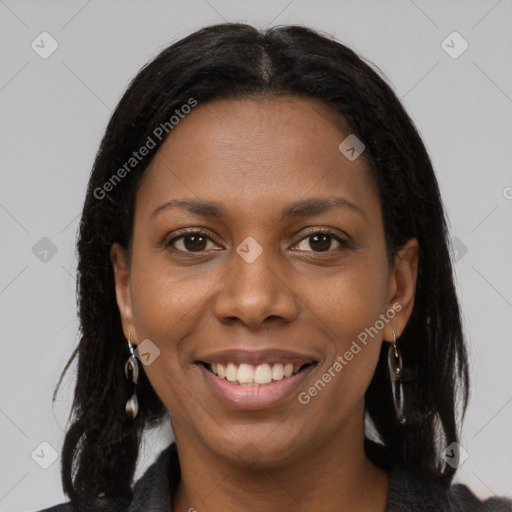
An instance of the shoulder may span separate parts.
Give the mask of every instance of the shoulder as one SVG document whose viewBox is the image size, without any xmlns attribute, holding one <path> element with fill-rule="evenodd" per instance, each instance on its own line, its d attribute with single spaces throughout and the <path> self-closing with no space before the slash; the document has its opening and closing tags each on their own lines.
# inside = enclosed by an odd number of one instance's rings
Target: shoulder
<svg viewBox="0 0 512 512">
<path fill-rule="evenodd" d="M 52 507 L 40 510 L 37 512 L 72 512 L 71 504 L 68 502 L 69 503 L 65 503 L 53 506 Z"/>
<path fill-rule="evenodd" d="M 451 499 L 460 507 L 453 510 L 484 512 L 512 512 L 512 499 L 504 497 L 492 497 L 482 501 L 478 500 L 470 490 L 465 485 L 457 484 L 451 488 L 450 493 Z"/>
<path fill-rule="evenodd" d="M 469 488 L 462 484 L 457 484 L 449 488 L 428 477 L 421 476 L 400 470 L 394 470 L 391 475 L 389 494 L 388 512 L 397 512 L 414 510 L 418 512 L 512 512 L 512 499 L 494 497 L 483 501 L 479 500 Z"/>
<path fill-rule="evenodd" d="M 430 476 L 413 472 L 400 467 L 396 462 L 391 454 L 384 446 L 365 438 L 365 449 L 370 460 L 388 474 L 390 479 L 387 508 L 385 512 L 512 512 L 512 498 L 493 497 L 483 501 L 479 500 L 469 488 L 461 483 L 448 487 L 442 484 Z"/>
<path fill-rule="evenodd" d="M 126 501 L 109 498 L 98 498 L 94 505 L 94 512 L 125 512 L 127 504 Z M 48 508 L 37 511 L 38 512 L 76 512 L 76 508 L 73 509 L 71 502 L 65 502 Z"/>
<path fill-rule="evenodd" d="M 125 510 L 126 506 L 125 502 L 122 503 L 116 500 L 102 498 L 104 499 L 98 499 L 94 506 L 94 512 L 120 512 Z M 76 509 L 72 509 L 72 504 L 69 502 L 65 502 L 48 508 L 37 511 L 38 512 L 76 512 Z"/>
<path fill-rule="evenodd" d="M 170 510 L 171 504 L 171 492 L 175 490 L 180 477 L 180 470 L 176 444 L 173 442 L 158 455 L 156 459 L 134 485 L 132 496 L 128 500 L 103 496 L 96 499 L 94 506 L 94 512 L 137 512 L 141 510 Z M 65 502 L 36 512 L 74 512 L 71 502 Z"/>
</svg>

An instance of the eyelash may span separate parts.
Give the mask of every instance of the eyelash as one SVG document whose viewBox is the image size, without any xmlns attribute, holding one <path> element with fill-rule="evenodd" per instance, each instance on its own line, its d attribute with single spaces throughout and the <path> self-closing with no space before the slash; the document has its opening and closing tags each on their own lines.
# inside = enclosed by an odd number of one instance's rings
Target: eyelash
<svg viewBox="0 0 512 512">
<path fill-rule="evenodd" d="M 295 245 L 300 243 L 316 234 L 324 234 L 330 236 L 339 243 L 341 247 L 346 249 L 351 247 L 351 244 L 348 238 L 344 238 L 337 232 L 324 228 L 314 228 L 306 233 Z M 198 230 L 185 230 L 165 243 L 165 248 L 172 247 L 175 242 L 188 236 L 197 235 L 202 235 L 210 241 L 217 243 L 212 237 L 210 237 L 206 231 Z M 179 252 L 187 254 L 200 254 L 207 251 L 188 251 L 174 248 Z M 334 249 L 329 249 L 325 251 L 304 251 L 307 252 L 312 252 L 318 254 L 332 252 Z"/>
</svg>

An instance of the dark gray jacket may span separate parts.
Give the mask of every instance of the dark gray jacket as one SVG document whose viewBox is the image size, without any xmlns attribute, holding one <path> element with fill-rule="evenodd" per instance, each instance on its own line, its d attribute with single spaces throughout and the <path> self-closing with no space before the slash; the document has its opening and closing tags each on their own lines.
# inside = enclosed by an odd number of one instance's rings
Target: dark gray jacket
<svg viewBox="0 0 512 512">
<path fill-rule="evenodd" d="M 459 484 L 447 489 L 424 478 L 420 478 L 391 465 L 376 450 L 373 454 L 367 453 L 373 462 L 386 471 L 390 477 L 389 495 L 386 512 L 512 512 L 512 500 L 496 498 L 490 498 L 481 503 L 466 486 Z M 129 503 L 122 503 L 106 498 L 98 498 L 96 512 L 172 512 L 171 503 L 171 495 L 179 480 L 180 471 L 175 442 L 171 445 L 161 452 L 156 460 L 135 484 L 133 495 Z M 39 512 L 72 512 L 70 504 L 64 503 Z"/>
</svg>

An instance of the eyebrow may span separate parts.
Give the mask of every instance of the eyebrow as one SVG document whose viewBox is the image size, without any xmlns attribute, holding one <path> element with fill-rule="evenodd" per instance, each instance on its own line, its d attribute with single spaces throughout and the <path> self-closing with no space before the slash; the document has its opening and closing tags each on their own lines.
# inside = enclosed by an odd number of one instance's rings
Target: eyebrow
<svg viewBox="0 0 512 512">
<path fill-rule="evenodd" d="M 347 199 L 339 197 L 334 197 L 330 198 L 312 198 L 299 201 L 288 206 L 284 211 L 282 215 L 283 219 L 288 219 L 319 215 L 335 207 L 341 207 L 348 208 L 356 212 L 365 217 L 364 212 L 356 205 Z M 219 218 L 226 216 L 226 211 L 222 205 L 216 202 L 192 199 L 175 199 L 166 202 L 154 210 L 151 216 L 153 218 L 169 208 L 180 208 L 201 216 Z"/>
</svg>

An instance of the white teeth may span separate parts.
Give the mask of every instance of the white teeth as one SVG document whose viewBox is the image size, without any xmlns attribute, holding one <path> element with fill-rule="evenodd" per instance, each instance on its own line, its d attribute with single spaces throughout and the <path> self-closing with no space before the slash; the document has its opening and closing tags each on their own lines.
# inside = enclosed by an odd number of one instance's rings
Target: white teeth
<svg viewBox="0 0 512 512">
<path fill-rule="evenodd" d="M 253 382 L 254 372 L 252 365 L 246 364 L 240 364 L 238 370 L 238 380 L 241 384 L 246 383 L 251 383 Z"/>
<path fill-rule="evenodd" d="M 258 384 L 269 384 L 272 380 L 272 371 L 270 365 L 265 363 L 257 366 L 254 372 L 254 382 Z"/>
<path fill-rule="evenodd" d="M 238 372 L 237 367 L 232 362 L 228 363 L 226 368 L 225 377 L 228 381 L 233 382 L 237 380 L 237 376 Z"/>
<path fill-rule="evenodd" d="M 284 374 L 284 368 L 282 364 L 277 363 L 273 365 L 272 370 L 272 379 L 275 380 L 280 380 L 283 378 Z"/>
<path fill-rule="evenodd" d="M 212 373 L 235 384 L 246 386 L 253 386 L 270 384 L 273 381 L 279 381 L 286 377 L 291 377 L 299 372 L 301 365 L 289 363 L 285 364 L 279 363 L 269 364 L 271 363 L 265 363 L 258 365 L 254 365 L 243 363 L 239 364 L 231 362 L 226 363 L 211 363 L 211 369 Z"/>
</svg>

